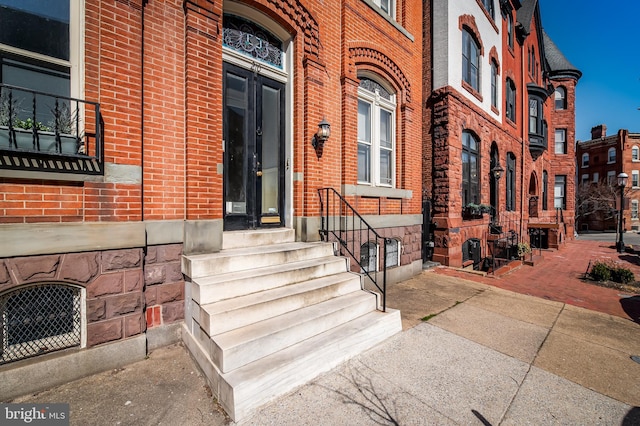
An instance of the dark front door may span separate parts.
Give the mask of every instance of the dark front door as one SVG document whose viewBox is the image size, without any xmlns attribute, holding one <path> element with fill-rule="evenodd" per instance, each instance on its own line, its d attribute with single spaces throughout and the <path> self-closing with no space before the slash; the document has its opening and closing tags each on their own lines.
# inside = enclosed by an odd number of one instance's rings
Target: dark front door
<svg viewBox="0 0 640 426">
<path fill-rule="evenodd" d="M 223 133 L 225 150 L 224 161 L 224 230 L 251 229 L 283 225 L 284 189 L 284 137 L 285 85 L 246 69 L 224 63 L 224 96 Z"/>
</svg>

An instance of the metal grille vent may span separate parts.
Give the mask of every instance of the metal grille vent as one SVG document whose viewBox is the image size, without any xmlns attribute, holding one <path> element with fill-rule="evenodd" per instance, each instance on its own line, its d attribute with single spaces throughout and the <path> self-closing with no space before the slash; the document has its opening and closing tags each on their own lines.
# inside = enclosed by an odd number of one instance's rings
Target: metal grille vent
<svg viewBox="0 0 640 426">
<path fill-rule="evenodd" d="M 67 348 L 80 345 L 81 341 L 81 288 L 57 284 L 41 284 L 36 286 L 24 287 L 0 296 L 0 339 L 2 343 L 0 355 L 0 365 L 26 358 Z"/>
</svg>

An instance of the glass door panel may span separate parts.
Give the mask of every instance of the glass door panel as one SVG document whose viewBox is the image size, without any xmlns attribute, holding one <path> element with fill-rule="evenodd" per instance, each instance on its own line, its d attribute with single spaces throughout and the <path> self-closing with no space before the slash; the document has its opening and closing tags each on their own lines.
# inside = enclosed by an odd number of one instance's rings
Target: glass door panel
<svg viewBox="0 0 640 426">
<path fill-rule="evenodd" d="M 226 121 L 226 135 L 225 146 L 227 162 L 225 173 L 225 194 L 226 214 L 247 214 L 247 187 L 246 183 L 247 157 L 248 117 L 249 113 L 248 92 L 248 80 L 244 77 L 226 73 L 225 103 Z"/>
<path fill-rule="evenodd" d="M 280 208 L 281 142 L 281 104 L 280 94 L 281 90 L 264 85 L 262 85 L 262 133 L 261 160 L 262 173 L 260 185 L 261 201 L 261 223 L 280 223 Z"/>
</svg>

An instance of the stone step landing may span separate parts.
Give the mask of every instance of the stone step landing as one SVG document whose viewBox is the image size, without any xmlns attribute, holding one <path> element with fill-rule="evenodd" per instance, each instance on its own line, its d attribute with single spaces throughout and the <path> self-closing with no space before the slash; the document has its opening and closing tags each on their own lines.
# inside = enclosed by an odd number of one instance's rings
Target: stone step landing
<svg viewBox="0 0 640 426">
<path fill-rule="evenodd" d="M 182 257 L 183 273 L 187 276 L 185 291 L 186 306 L 183 340 L 207 377 L 215 395 L 231 418 L 238 421 L 263 404 L 299 386 L 400 331 L 402 327 L 399 311 L 389 310 L 385 314 L 377 310 L 377 295 L 363 289 L 361 276 L 348 271 L 348 260 L 333 255 L 333 245 L 329 243 L 298 243 L 291 241 L 293 234 L 263 232 L 256 236 L 250 232 L 234 235 L 219 253 Z"/>
</svg>

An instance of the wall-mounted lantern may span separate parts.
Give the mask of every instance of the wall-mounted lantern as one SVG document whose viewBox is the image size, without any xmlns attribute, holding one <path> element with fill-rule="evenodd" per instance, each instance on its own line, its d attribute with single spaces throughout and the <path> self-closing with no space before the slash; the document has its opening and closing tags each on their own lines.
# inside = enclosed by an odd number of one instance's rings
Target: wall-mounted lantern
<svg viewBox="0 0 640 426">
<path fill-rule="evenodd" d="M 500 179 L 504 170 L 500 163 L 497 163 L 491 170 L 492 173 L 496 180 L 496 181 Z"/>
<path fill-rule="evenodd" d="M 329 121 L 328 123 L 324 117 L 318 125 L 318 130 L 313 137 L 312 141 L 312 145 L 315 150 L 321 154 L 324 144 L 330 136 L 331 131 Z"/>
</svg>

